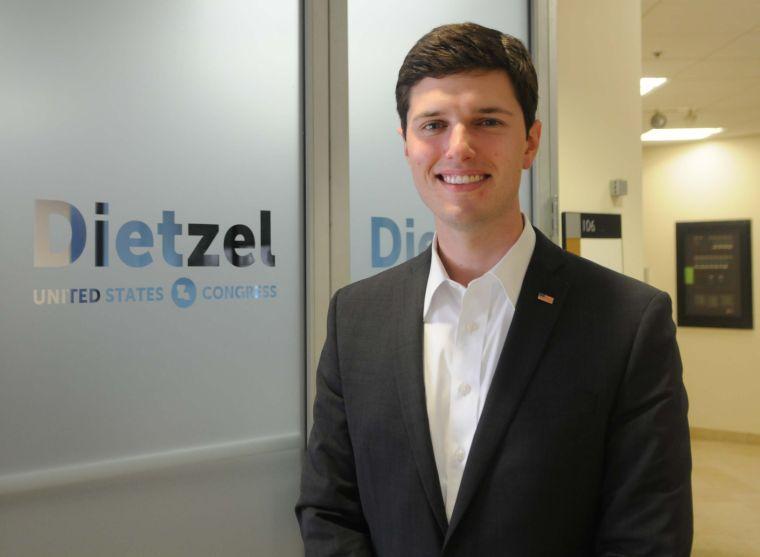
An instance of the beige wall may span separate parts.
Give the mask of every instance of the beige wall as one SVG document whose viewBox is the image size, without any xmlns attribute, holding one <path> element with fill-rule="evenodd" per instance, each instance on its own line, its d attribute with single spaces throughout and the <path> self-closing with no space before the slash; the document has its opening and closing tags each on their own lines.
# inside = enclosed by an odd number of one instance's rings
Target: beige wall
<svg viewBox="0 0 760 557">
<path fill-rule="evenodd" d="M 668 292 L 675 300 L 676 288 L 675 247 L 675 223 L 680 221 L 752 219 L 752 249 L 755 268 L 753 284 L 755 326 L 757 327 L 760 308 L 758 297 L 760 250 L 757 221 L 760 216 L 760 136 L 644 148 L 643 155 L 643 182 L 644 248 L 650 283 Z M 760 434 L 760 329 L 748 330 L 682 327 L 677 331 L 684 364 L 685 380 L 691 401 L 690 418 L 692 427 L 697 427 Z"/>
<path fill-rule="evenodd" d="M 760 216 L 760 137 L 649 147 L 642 152 L 640 140 L 641 104 L 637 83 L 641 72 L 641 20 L 639 3 L 602 0 L 562 0 L 557 3 L 557 90 L 558 182 L 560 211 L 622 213 L 625 274 L 643 279 L 646 264 L 649 282 L 675 296 L 675 221 L 690 220 L 752 219 Z M 691 403 L 690 418 L 692 427 L 760 434 L 760 327 L 752 331 L 706 328 L 679 328 L 678 335 Z M 757 224 L 753 227 L 754 291 L 755 322 L 760 324 L 760 269 L 760 239 Z M 615 202 L 609 195 L 609 180 L 617 178 L 628 179 L 629 195 Z"/>
<path fill-rule="evenodd" d="M 557 5 L 557 80 L 558 186 L 560 211 L 622 213 L 624 273 L 637 278 L 643 278 L 643 257 L 641 211 L 641 103 L 638 84 L 641 71 L 641 16 L 639 2 L 612 2 L 608 0 L 561 0 Z M 609 194 L 609 181 L 619 177 L 628 180 L 629 194 L 615 203 Z"/>
</svg>

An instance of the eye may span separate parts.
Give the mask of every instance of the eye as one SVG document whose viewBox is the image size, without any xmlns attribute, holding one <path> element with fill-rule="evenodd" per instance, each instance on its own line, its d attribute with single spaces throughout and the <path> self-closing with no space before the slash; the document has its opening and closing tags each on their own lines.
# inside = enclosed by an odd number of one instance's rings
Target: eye
<svg viewBox="0 0 760 557">
<path fill-rule="evenodd" d="M 424 131 L 430 131 L 428 132 L 436 131 L 441 129 L 446 125 L 441 121 L 430 121 L 422 124 L 420 129 Z"/>
<path fill-rule="evenodd" d="M 503 125 L 503 124 L 504 123 L 497 119 L 491 118 L 486 118 L 481 120 L 477 123 L 481 126 L 486 127 L 495 127 Z"/>
</svg>

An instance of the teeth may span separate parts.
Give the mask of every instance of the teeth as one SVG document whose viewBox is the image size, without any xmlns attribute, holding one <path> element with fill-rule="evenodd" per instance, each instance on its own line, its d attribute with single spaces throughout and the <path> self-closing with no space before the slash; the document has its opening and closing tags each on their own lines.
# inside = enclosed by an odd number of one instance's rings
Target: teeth
<svg viewBox="0 0 760 557">
<path fill-rule="evenodd" d="M 442 179 L 447 183 L 454 184 L 466 184 L 483 180 L 485 177 L 485 175 L 442 175 Z"/>
</svg>

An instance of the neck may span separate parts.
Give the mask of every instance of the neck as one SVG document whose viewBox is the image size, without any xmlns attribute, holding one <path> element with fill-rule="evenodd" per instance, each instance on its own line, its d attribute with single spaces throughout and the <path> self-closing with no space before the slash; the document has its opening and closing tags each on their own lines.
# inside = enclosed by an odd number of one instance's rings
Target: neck
<svg viewBox="0 0 760 557">
<path fill-rule="evenodd" d="M 454 229 L 443 226 L 436 226 L 438 254 L 450 278 L 465 287 L 473 280 L 481 276 L 494 267 L 516 242 L 519 238 L 523 229 L 523 222 L 522 215 L 518 213 L 518 218 L 510 219 L 499 226 L 486 229 L 470 230 Z"/>
</svg>

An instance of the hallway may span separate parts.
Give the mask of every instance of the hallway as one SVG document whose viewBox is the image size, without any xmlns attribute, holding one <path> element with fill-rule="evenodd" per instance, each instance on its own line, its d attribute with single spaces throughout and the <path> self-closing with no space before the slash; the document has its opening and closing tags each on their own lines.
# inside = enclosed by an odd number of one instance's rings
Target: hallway
<svg viewBox="0 0 760 557">
<path fill-rule="evenodd" d="M 695 534 L 692 556 L 697 557 L 751 557 L 760 556 L 760 445 L 692 439 Z"/>
</svg>

